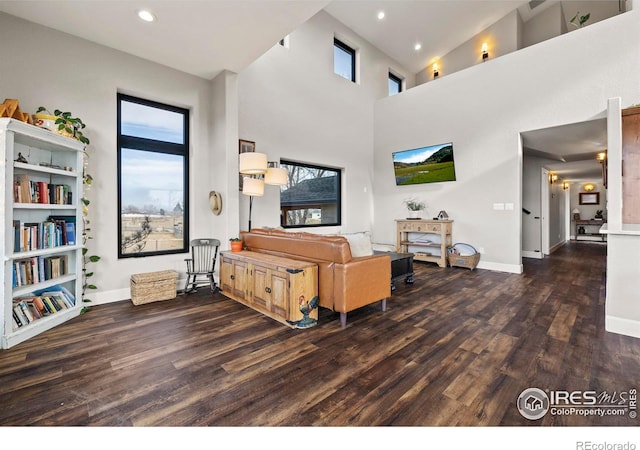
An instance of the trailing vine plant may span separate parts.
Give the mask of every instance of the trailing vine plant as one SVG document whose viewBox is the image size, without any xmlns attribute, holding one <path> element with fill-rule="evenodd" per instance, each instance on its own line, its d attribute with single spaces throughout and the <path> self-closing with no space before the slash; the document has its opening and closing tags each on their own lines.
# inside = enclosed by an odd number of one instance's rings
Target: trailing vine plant
<svg viewBox="0 0 640 450">
<path fill-rule="evenodd" d="M 98 289 L 96 285 L 88 281 L 94 275 L 93 271 L 89 270 L 89 265 L 98 262 L 101 256 L 91 255 L 88 253 L 87 242 L 92 239 L 90 225 L 90 221 L 88 217 L 88 207 L 90 202 L 85 196 L 81 200 L 83 209 L 82 214 L 83 225 L 82 240 L 82 299 L 83 303 L 90 303 L 92 300 L 86 297 L 86 291 Z M 83 184 L 86 186 L 85 191 L 91 186 L 93 179 L 91 175 L 86 172 L 86 168 L 83 171 Z M 83 313 L 87 311 L 88 307 L 84 306 L 81 311 Z M 85 151 L 85 161 L 87 156 Z"/>
<path fill-rule="evenodd" d="M 56 109 L 52 116 L 56 116 L 55 125 L 58 133 L 65 134 L 78 140 L 84 144 L 82 173 L 83 179 L 84 192 L 88 191 L 93 182 L 93 177 L 87 172 L 88 158 L 87 147 L 91 141 L 84 135 L 82 131 L 86 126 L 80 118 L 72 117 L 71 112 L 66 112 Z M 92 239 L 91 233 L 90 222 L 88 215 L 88 207 L 90 203 L 89 199 L 84 196 L 80 200 L 82 204 L 82 221 L 83 225 L 82 238 L 82 289 L 81 294 L 83 303 L 88 303 L 92 300 L 86 297 L 87 290 L 96 290 L 97 286 L 88 280 L 95 274 L 89 268 L 91 264 L 96 263 L 100 260 L 100 256 L 89 254 L 87 246 L 88 241 Z M 47 108 L 40 106 L 35 114 L 45 113 L 51 115 Z M 89 307 L 85 306 L 80 310 L 82 314 L 87 311 Z"/>
</svg>

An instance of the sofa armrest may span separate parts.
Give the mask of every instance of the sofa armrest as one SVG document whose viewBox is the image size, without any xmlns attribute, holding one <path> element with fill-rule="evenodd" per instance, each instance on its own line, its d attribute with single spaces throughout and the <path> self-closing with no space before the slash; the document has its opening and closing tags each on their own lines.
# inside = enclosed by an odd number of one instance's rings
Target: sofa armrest
<svg viewBox="0 0 640 450">
<path fill-rule="evenodd" d="M 345 313 L 366 305 L 391 297 L 391 260 L 389 255 L 383 254 L 354 258 L 346 264 L 335 264 L 334 275 L 334 282 L 335 296 L 334 311 Z"/>
</svg>

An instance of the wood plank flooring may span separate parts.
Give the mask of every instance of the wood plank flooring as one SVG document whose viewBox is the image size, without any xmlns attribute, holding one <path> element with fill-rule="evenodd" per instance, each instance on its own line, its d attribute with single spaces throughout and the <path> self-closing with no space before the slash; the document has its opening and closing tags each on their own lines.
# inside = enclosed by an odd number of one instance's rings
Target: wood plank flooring
<svg viewBox="0 0 640 450">
<path fill-rule="evenodd" d="M 638 386 L 640 370 L 640 339 L 604 332 L 606 246 L 586 243 L 569 243 L 545 260 L 524 260 L 524 275 L 458 268 L 440 268 L 430 263 L 416 263 L 415 285 L 399 284 L 383 313 L 378 303 L 349 314 L 347 328 L 341 330 L 337 314 L 321 309 L 318 327 L 296 331 L 220 295 L 211 296 L 204 290 L 174 300 L 136 306 L 127 301 L 93 307 L 88 313 L 0 354 L 0 425 L 185 426 L 356 426 L 638 425 L 638 419 L 619 417 L 546 416 L 537 422 L 524 419 L 515 408 L 518 396 L 525 388 L 624 391 Z"/>
</svg>

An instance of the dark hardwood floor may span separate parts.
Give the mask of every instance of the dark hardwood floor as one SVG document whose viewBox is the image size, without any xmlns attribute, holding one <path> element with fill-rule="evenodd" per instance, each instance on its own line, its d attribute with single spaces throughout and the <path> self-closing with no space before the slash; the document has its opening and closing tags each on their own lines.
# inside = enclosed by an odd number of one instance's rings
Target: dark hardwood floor
<svg viewBox="0 0 640 450">
<path fill-rule="evenodd" d="M 221 295 L 209 296 L 205 290 L 173 300 L 136 306 L 127 301 L 96 306 L 83 315 L 0 354 L 0 425 L 180 426 L 400 426 L 597 425 L 638 426 L 638 421 L 625 416 L 588 417 L 547 415 L 536 422 L 521 417 L 515 405 L 523 389 L 622 391 L 637 387 L 640 370 L 640 340 L 604 331 L 604 315 L 606 246 L 586 243 L 569 243 L 545 260 L 524 260 L 524 275 L 458 268 L 440 268 L 435 265 L 416 263 L 415 285 L 399 284 L 383 313 L 378 303 L 349 314 L 347 329 L 341 329 L 337 314 L 321 309 L 319 325 L 308 330 L 292 330 Z"/>
</svg>

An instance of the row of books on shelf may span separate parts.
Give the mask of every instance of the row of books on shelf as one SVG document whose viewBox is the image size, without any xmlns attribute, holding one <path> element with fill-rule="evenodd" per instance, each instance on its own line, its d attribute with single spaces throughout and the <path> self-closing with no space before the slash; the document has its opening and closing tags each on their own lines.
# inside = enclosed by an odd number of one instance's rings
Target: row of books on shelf
<svg viewBox="0 0 640 450">
<path fill-rule="evenodd" d="M 45 290 L 38 291 L 31 294 L 19 297 L 13 299 L 13 329 L 14 331 L 44 317 L 49 316 L 63 310 L 69 309 L 75 307 L 75 297 L 68 289 L 63 286 L 56 285 Z"/>
<path fill-rule="evenodd" d="M 25 259 L 15 260 L 12 266 L 12 284 L 14 288 L 17 287 L 34 284 L 62 276 L 68 273 L 68 255 L 57 255 L 53 256 L 38 256 Z"/>
<path fill-rule="evenodd" d="M 38 181 L 30 180 L 28 175 L 24 174 L 16 174 L 14 178 L 14 203 L 30 203 L 53 204 L 72 204 L 72 193 L 69 185 L 65 184 L 58 184 L 48 183 L 44 181 Z"/>
<path fill-rule="evenodd" d="M 14 252 L 24 252 L 28 251 L 76 244 L 76 235 L 75 216 L 50 216 L 46 221 L 29 223 L 18 220 L 13 220 L 14 238 Z"/>
</svg>

